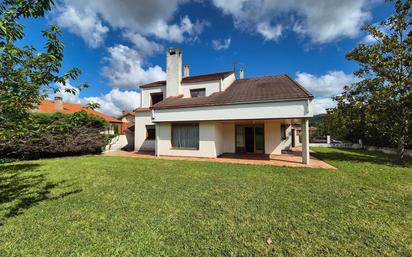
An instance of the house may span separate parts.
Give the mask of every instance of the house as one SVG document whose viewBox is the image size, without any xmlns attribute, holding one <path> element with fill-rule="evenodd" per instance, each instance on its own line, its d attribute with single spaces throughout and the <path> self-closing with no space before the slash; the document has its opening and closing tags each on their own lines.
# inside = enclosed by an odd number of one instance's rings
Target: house
<svg viewBox="0 0 412 257">
<path fill-rule="evenodd" d="M 52 100 L 42 100 L 36 110 L 33 110 L 33 112 L 50 113 L 58 112 L 65 113 L 72 113 L 81 111 L 85 111 L 90 114 L 95 115 L 109 122 L 110 126 L 107 132 L 110 134 L 119 133 L 121 127 L 122 121 L 89 108 L 85 108 L 85 107 L 79 104 L 75 104 L 63 102 L 62 97 L 57 96 Z"/>
<path fill-rule="evenodd" d="M 287 75 L 280 75 L 244 78 L 244 70 L 240 71 L 239 79 L 236 79 L 234 71 L 227 71 L 201 75 L 189 76 L 189 65 L 184 65 L 182 78 L 182 49 L 168 49 L 166 54 L 167 68 L 166 80 L 154 82 L 140 86 L 141 90 L 141 106 L 135 110 L 135 151 L 154 151 L 156 156 L 175 156 L 208 157 L 215 158 L 224 153 L 257 153 L 270 155 L 280 155 L 282 150 L 290 149 L 292 145 L 291 124 L 302 124 L 302 157 L 303 163 L 309 164 L 308 119 L 313 116 L 312 107 L 313 95 Z"/>
<path fill-rule="evenodd" d="M 134 132 L 135 118 L 135 113 L 133 112 L 129 112 L 123 111 L 121 117 L 120 115 L 119 119 L 122 123 L 121 124 L 120 130 L 120 134 L 124 134 L 125 133 L 129 130 Z M 133 136 L 134 138 L 134 135 Z"/>
</svg>

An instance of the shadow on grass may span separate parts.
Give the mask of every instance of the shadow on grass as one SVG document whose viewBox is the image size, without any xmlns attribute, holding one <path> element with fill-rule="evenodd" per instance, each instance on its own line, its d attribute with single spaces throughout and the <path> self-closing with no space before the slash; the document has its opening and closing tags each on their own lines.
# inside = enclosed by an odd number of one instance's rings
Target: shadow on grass
<svg viewBox="0 0 412 257">
<path fill-rule="evenodd" d="M 407 167 L 412 166 L 411 158 L 406 158 L 405 165 L 403 166 L 399 164 L 396 155 L 391 155 L 380 152 L 374 151 L 359 150 L 349 149 L 335 149 L 332 151 L 328 149 L 322 149 L 318 151 L 315 150 L 313 154 L 316 158 L 327 161 L 346 161 L 360 163 L 369 163 L 387 165 L 392 166 L 403 167 Z"/>
<path fill-rule="evenodd" d="M 72 190 L 70 185 L 64 180 L 57 182 L 53 182 L 47 181 L 46 175 L 39 170 L 40 165 L 36 164 L 32 164 L 16 163 L 18 164 L 4 165 L 0 165 L 0 227 L 9 218 L 22 214 L 26 210 L 42 201 L 51 200 L 55 200 L 83 191 L 79 189 Z M 50 193 L 54 188 L 64 192 L 51 197 Z"/>
</svg>

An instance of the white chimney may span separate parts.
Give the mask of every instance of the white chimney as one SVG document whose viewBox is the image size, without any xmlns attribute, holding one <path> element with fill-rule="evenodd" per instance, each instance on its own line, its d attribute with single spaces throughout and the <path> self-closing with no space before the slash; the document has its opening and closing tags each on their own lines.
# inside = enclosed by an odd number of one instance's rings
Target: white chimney
<svg viewBox="0 0 412 257">
<path fill-rule="evenodd" d="M 241 68 L 239 73 L 239 77 L 240 79 L 244 79 L 244 70 L 245 69 Z"/>
<path fill-rule="evenodd" d="M 182 68 L 182 50 L 179 48 L 172 48 L 167 50 L 167 58 L 166 85 L 166 97 L 175 96 L 181 94 L 181 90 Z"/>
<path fill-rule="evenodd" d="M 186 78 L 184 77 L 189 77 L 190 75 L 189 69 L 189 65 L 187 64 L 185 64 L 184 67 L 184 73 L 183 77 Z"/>
<path fill-rule="evenodd" d="M 58 96 L 55 96 L 54 98 L 54 102 L 55 110 L 58 112 L 63 112 L 63 101 L 62 97 Z"/>
</svg>

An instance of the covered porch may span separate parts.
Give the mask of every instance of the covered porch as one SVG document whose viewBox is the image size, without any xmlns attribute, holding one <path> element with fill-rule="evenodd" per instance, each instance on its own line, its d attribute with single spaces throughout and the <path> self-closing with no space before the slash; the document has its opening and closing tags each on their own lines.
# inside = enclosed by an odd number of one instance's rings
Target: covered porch
<svg viewBox="0 0 412 257">
<path fill-rule="evenodd" d="M 189 157 L 222 158 L 244 160 L 248 159 L 253 160 L 274 160 L 282 155 L 282 151 L 288 150 L 293 152 L 288 159 L 306 165 L 310 165 L 308 122 L 307 118 L 300 119 L 269 119 L 205 121 L 166 122 L 156 123 L 155 155 L 159 157 L 164 156 Z M 301 124 L 302 141 L 300 145 L 292 125 Z M 291 151 L 298 146 L 302 146 L 299 151 Z"/>
<path fill-rule="evenodd" d="M 288 159 L 293 162 L 299 162 L 305 164 L 310 164 L 309 143 L 309 130 L 308 119 L 268 119 L 264 120 L 242 120 L 217 122 L 219 128 L 219 123 L 223 125 L 223 132 L 224 136 L 223 140 L 225 145 L 229 145 L 234 144 L 234 148 L 228 151 L 224 151 L 218 157 L 226 158 L 270 160 L 276 160 L 282 157 L 281 161 Z M 301 141 L 296 131 L 293 127 L 297 124 L 301 125 Z M 229 140 L 232 132 L 234 136 L 234 143 Z M 234 126 L 234 132 L 230 131 Z"/>
</svg>

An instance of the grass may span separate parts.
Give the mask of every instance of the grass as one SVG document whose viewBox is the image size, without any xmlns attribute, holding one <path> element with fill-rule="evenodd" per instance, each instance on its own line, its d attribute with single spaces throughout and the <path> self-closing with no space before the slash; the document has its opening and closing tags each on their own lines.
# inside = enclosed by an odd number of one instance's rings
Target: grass
<svg viewBox="0 0 412 257">
<path fill-rule="evenodd" d="M 317 148 L 316 155 L 335 166 L 339 170 L 328 170 L 199 162 L 91 156 L 62 158 L 0 164 L 0 256 L 280 256 L 369 256 L 412 256 L 412 168 L 410 160 L 407 167 L 400 167 L 393 163 L 392 156 L 370 152 Z"/>
</svg>

